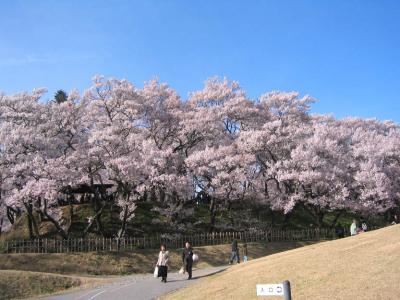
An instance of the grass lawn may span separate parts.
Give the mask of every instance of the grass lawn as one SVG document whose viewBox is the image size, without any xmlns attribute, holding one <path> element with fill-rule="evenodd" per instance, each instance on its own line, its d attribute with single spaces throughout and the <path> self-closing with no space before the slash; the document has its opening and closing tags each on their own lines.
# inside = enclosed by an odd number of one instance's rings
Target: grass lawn
<svg viewBox="0 0 400 300">
<path fill-rule="evenodd" d="M 23 298 L 52 293 L 71 288 L 100 284 L 110 279 L 102 276 L 107 275 L 122 275 L 136 273 L 144 273 L 153 272 L 154 265 L 158 254 L 156 250 L 137 250 L 133 252 L 126 252 L 118 253 L 110 252 L 98 253 L 94 252 L 88 253 L 42 254 L 0 254 L 0 299 L 6 299 Z M 196 267 L 200 268 L 223 265 L 227 264 L 230 253 L 230 245 L 217 245 L 213 246 L 199 247 L 194 249 L 201 259 Z M 295 242 L 291 243 L 248 243 L 249 258 L 253 259 L 267 255 L 311 244 L 311 242 Z M 178 270 L 181 266 L 181 252 L 173 250 L 171 254 L 172 270 Z M 87 275 L 102 275 L 91 277 L 83 277 Z"/>
<path fill-rule="evenodd" d="M 79 277 L 65 276 L 53 274 L 34 272 L 20 271 L 0 270 L 0 299 L 18 299 L 49 294 L 60 291 L 76 287 L 88 287 L 106 281 L 101 279 Z"/>
<path fill-rule="evenodd" d="M 361 299 L 365 300 L 388 299 L 399 299 L 400 291 L 400 225 L 395 225 L 378 230 L 338 240 L 324 242 L 272 255 L 251 261 L 246 264 L 237 265 L 222 273 L 206 278 L 195 285 L 166 296 L 165 299 L 258 299 L 256 295 L 256 284 L 263 283 L 279 283 L 287 279 L 291 282 L 293 299 Z M 269 299 L 282 299 L 274 297 L 268 297 Z"/>
</svg>

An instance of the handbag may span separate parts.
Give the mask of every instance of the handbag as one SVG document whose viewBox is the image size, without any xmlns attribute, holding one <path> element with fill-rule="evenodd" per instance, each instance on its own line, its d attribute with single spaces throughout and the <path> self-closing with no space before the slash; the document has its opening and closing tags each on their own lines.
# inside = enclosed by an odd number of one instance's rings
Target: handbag
<svg viewBox="0 0 400 300">
<path fill-rule="evenodd" d="M 185 270 L 184 266 L 182 266 L 179 271 L 179 274 L 185 274 Z"/>
<path fill-rule="evenodd" d="M 159 275 L 159 269 L 157 265 L 154 270 L 154 275 L 153 273 L 154 278 L 157 278 Z"/>
</svg>

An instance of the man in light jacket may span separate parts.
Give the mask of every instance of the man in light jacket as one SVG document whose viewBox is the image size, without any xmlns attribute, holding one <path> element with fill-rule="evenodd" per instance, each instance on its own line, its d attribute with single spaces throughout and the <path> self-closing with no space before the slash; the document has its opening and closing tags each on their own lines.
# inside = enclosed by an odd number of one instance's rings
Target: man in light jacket
<svg viewBox="0 0 400 300">
<path fill-rule="evenodd" d="M 354 218 L 353 221 L 350 227 L 350 232 L 351 236 L 356 235 L 358 233 L 357 228 L 357 222 Z"/>
</svg>

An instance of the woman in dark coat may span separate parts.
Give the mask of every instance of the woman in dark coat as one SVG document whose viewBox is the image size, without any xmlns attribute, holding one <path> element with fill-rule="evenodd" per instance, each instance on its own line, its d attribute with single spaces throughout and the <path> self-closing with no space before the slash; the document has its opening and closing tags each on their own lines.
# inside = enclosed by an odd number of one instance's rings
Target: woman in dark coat
<svg viewBox="0 0 400 300">
<path fill-rule="evenodd" d="M 166 247 L 163 243 L 160 248 L 161 248 L 159 253 L 158 262 L 157 260 L 158 273 L 158 277 L 162 277 L 161 283 L 162 282 L 166 283 L 168 270 L 169 258 L 169 253 L 166 249 Z"/>
<path fill-rule="evenodd" d="M 186 242 L 185 247 L 182 254 L 182 258 L 186 273 L 187 271 L 188 273 L 188 280 L 192 279 L 192 275 L 193 259 L 193 251 L 191 246 L 189 242 Z"/>
</svg>

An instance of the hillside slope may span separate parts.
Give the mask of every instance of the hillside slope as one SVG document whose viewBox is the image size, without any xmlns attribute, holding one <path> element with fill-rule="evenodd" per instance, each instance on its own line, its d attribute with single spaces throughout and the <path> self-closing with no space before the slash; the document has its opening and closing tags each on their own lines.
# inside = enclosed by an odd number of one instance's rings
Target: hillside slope
<svg viewBox="0 0 400 300">
<path fill-rule="evenodd" d="M 111 282 L 113 279 L 84 277 L 68 276 L 38 272 L 18 271 L 0 270 L 0 300 L 15 299 L 23 299 L 35 296 L 49 294 L 69 289 L 79 288 L 88 288 L 97 285 L 105 284 Z"/>
<path fill-rule="evenodd" d="M 158 254 L 158 250 L 138 250 L 131 252 L 100 252 L 78 253 L 53 253 L 31 254 L 0 254 L 0 270 L 14 270 L 43 272 L 74 275 L 120 275 L 136 273 L 145 273 L 152 272 Z M 227 263 L 230 252 L 230 245 L 216 245 L 212 246 L 195 247 L 195 252 L 202 258 L 197 268 L 203 268 L 219 266 Z M 250 258 L 257 258 L 311 244 L 313 242 L 285 242 L 283 243 L 249 243 L 248 248 Z M 177 270 L 181 267 L 181 252 L 178 250 L 170 250 L 170 269 Z"/>
<path fill-rule="evenodd" d="M 256 284 L 263 283 L 278 283 L 287 279 L 291 282 L 293 299 L 399 299 L 400 291 L 400 225 L 395 225 L 378 230 L 343 239 L 316 244 L 254 260 L 246 264 L 236 265 L 223 273 L 206 279 L 188 289 L 182 290 L 167 296 L 166 299 L 256 299 Z M 269 300 L 275 297 L 268 297 Z"/>
<path fill-rule="evenodd" d="M 230 212 L 222 211 L 216 215 L 216 231 L 244 231 L 250 228 L 265 228 L 271 226 L 275 228 L 298 229 L 310 228 L 310 224 L 318 225 L 313 217 L 304 207 L 300 206 L 294 209 L 289 216 L 277 211 L 272 212 L 264 207 L 255 207 L 251 209 L 237 207 Z M 177 232 L 177 224 L 172 223 L 169 219 L 154 211 L 152 202 L 140 202 L 135 212 L 135 217 L 127 223 L 127 236 L 133 236 L 152 235 L 157 232 L 175 234 L 180 233 L 186 235 L 209 232 L 210 216 L 207 205 L 196 205 L 192 215 L 180 223 L 181 232 Z M 69 206 L 62 206 L 62 215 L 63 223 L 69 225 L 70 238 L 82 238 L 82 234 L 87 224 L 88 219 L 96 213 L 90 203 L 73 204 L 73 214 L 71 227 L 71 211 Z M 30 238 L 28 227 L 28 216 L 24 213 L 16 218 L 14 224 L 5 231 L 0 234 L 0 248 L 2 242 L 14 240 L 22 240 Z M 114 205 L 104 207 L 101 219 L 104 237 L 114 237 L 121 226 L 118 208 Z M 329 228 L 337 221 L 348 229 L 355 215 L 348 213 L 328 212 L 324 217 L 322 227 Z M 56 228 L 50 221 L 46 221 L 34 214 L 40 238 L 60 238 Z M 377 215 L 368 219 L 368 225 L 376 227 L 383 227 L 386 223 L 384 216 Z M 95 225 L 86 237 L 102 237 Z M 234 219 L 236 224 L 231 224 Z"/>
</svg>

